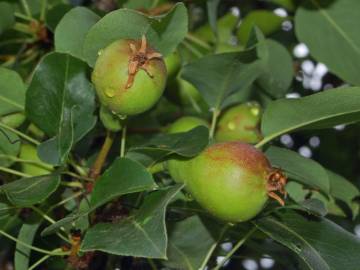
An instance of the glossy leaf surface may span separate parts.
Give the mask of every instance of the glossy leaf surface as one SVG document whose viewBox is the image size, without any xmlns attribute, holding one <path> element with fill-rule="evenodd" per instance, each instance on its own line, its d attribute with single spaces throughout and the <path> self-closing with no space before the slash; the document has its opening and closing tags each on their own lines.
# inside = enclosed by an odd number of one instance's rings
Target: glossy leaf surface
<svg viewBox="0 0 360 270">
<path fill-rule="evenodd" d="M 360 120 L 360 88 L 356 87 L 346 87 L 342 88 L 333 89 L 297 99 L 280 99 L 270 103 L 264 112 L 261 127 L 265 140 L 269 140 L 286 133 L 302 129 L 309 129 L 328 128 L 340 124 L 351 123 Z"/>
<path fill-rule="evenodd" d="M 327 219 L 323 218 L 318 218 L 300 214 L 293 212 L 280 213 L 277 217 L 265 217 L 255 222 L 259 229 L 275 240 L 286 246 L 295 252 L 305 263 L 311 270 L 322 270 L 329 269 L 339 270 L 343 269 L 352 270 L 357 270 L 360 262 L 360 258 L 356 255 L 360 252 L 360 240 L 354 235 L 346 231 L 341 227 Z"/>
<path fill-rule="evenodd" d="M 330 185 L 328 175 L 325 169 L 319 164 L 315 161 L 304 157 L 295 152 L 282 148 L 271 146 L 265 153 L 269 159 L 272 166 L 279 168 L 285 171 L 288 177 L 311 187 L 318 188 L 327 194 L 330 192 Z"/>
<path fill-rule="evenodd" d="M 60 177 L 56 175 L 45 175 L 43 176 L 39 176 L 28 178 L 23 178 L 19 180 L 14 181 L 4 185 L 0 186 L 0 193 L 5 194 L 9 201 L 14 205 L 20 207 L 28 207 L 35 204 L 42 202 L 48 197 L 56 190 L 60 183 Z"/>
<path fill-rule="evenodd" d="M 86 64 L 75 58 L 66 54 L 52 53 L 44 57 L 37 67 L 27 93 L 26 100 L 26 111 L 29 118 L 52 139 L 41 144 L 39 150 L 39 155 L 42 160 L 48 163 L 55 164 L 61 164 L 66 159 L 69 152 L 75 143 L 83 137 L 95 124 L 96 118 L 93 114 L 95 107 L 95 93 L 87 77 L 87 68 Z"/>
</svg>

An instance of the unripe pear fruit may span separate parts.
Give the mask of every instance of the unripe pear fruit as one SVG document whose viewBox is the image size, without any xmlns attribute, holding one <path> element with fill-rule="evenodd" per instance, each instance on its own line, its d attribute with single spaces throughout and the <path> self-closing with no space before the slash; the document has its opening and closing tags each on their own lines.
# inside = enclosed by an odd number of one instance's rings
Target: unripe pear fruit
<svg viewBox="0 0 360 270">
<path fill-rule="evenodd" d="M 21 125 L 23 124 L 26 119 L 24 113 L 18 112 L 10 114 L 0 117 L 0 122 L 2 122 L 4 124 L 13 128 L 17 128 Z"/>
<path fill-rule="evenodd" d="M 106 129 L 113 132 L 117 132 L 121 130 L 123 126 L 123 120 L 119 118 L 120 117 L 114 114 L 108 109 L 104 106 L 102 106 L 100 107 L 100 111 L 99 113 L 100 119 Z"/>
<path fill-rule="evenodd" d="M 29 175 L 34 176 L 49 174 L 53 171 L 53 167 L 47 164 L 42 162 L 39 158 L 37 154 L 37 148 L 32 145 L 26 144 L 22 144 L 20 149 L 20 153 L 19 158 L 29 161 L 36 162 L 36 164 L 28 163 L 25 162 L 21 163 L 22 172 Z"/>
<path fill-rule="evenodd" d="M 250 102 L 242 104 L 230 108 L 227 110 L 220 116 L 216 131 L 215 136 L 216 141 L 220 142 L 229 141 L 239 141 L 249 143 L 256 143 L 260 141 L 262 137 L 259 128 L 262 113 L 261 108 L 259 104 L 255 102 Z"/>
<path fill-rule="evenodd" d="M 185 132 L 189 131 L 194 128 L 200 126 L 204 126 L 208 127 L 208 123 L 204 120 L 200 118 L 196 117 L 189 116 L 185 116 L 180 118 L 172 124 L 168 130 L 168 133 L 174 133 Z M 186 165 L 188 161 L 188 158 L 177 157 L 167 161 L 167 168 L 170 174 L 174 181 L 178 183 L 182 183 L 187 176 L 187 172 Z"/>
<path fill-rule="evenodd" d="M 250 219 L 257 215 L 263 208 L 269 196 L 277 200 L 283 205 L 283 200 L 274 192 L 277 191 L 285 195 L 285 190 L 286 178 L 279 169 L 272 168 L 268 160 L 264 154 L 251 145 L 239 142 L 228 142 L 211 145 L 200 154 L 187 162 L 186 167 L 188 171 L 186 175 L 185 183 L 188 189 L 198 203 L 216 217 L 225 221 L 232 222 L 242 222 Z"/>
<path fill-rule="evenodd" d="M 205 103 L 199 91 L 190 83 L 185 80 L 181 79 L 178 79 L 179 89 L 179 94 L 181 102 L 184 105 L 193 105 L 198 106 L 202 104 L 200 103 Z"/>
<path fill-rule="evenodd" d="M 99 51 L 99 56 L 95 64 L 94 70 L 92 74 L 92 82 L 94 83 L 97 94 L 102 105 L 106 107 L 112 112 L 123 116 L 139 114 L 148 110 L 160 99 L 165 87 L 167 74 L 165 64 L 160 53 L 157 52 L 148 46 L 145 36 L 140 40 L 130 40 L 126 39 L 118 40 L 112 43 L 104 49 Z"/>
<path fill-rule="evenodd" d="M 178 52 L 176 51 L 175 51 L 164 58 L 165 63 L 169 79 L 174 79 L 179 70 L 181 65 L 181 59 Z"/>
<path fill-rule="evenodd" d="M 173 124 L 171 124 L 168 130 L 168 133 L 177 133 L 190 131 L 192 129 L 198 126 L 203 126 L 208 127 L 208 122 L 203 119 L 197 117 L 189 116 L 183 116 L 175 121 Z"/>
</svg>

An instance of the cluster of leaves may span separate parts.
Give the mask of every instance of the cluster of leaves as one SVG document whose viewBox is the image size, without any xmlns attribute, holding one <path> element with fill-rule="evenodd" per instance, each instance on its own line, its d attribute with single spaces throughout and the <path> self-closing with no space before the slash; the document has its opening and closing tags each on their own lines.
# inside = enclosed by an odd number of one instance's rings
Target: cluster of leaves
<svg viewBox="0 0 360 270">
<path fill-rule="evenodd" d="M 63 1 L 8 1 L 0 2 L 0 157 L 0 233 L 2 237 L 0 247 L 8 252 L 15 250 L 14 263 L 16 270 L 31 269 L 47 264 L 48 269 L 65 269 L 67 263 L 76 268 L 97 267 L 106 263 L 110 269 L 118 265 L 132 269 L 163 266 L 173 269 L 203 269 L 207 266 L 219 269 L 226 260 L 216 266 L 216 256 L 230 258 L 242 244 L 242 256 L 260 258 L 266 254 L 276 259 L 279 269 L 359 269 L 360 240 L 333 221 L 356 219 L 360 207 L 355 199 L 359 194 L 358 189 L 348 180 L 311 159 L 304 158 L 296 152 L 276 146 L 281 135 L 305 130 L 324 129 L 340 124 L 351 124 L 360 120 L 360 83 L 358 73 L 360 66 L 360 34 L 358 29 L 360 5 L 359 0 L 305 1 L 301 4 L 291 0 L 247 1 L 240 4 L 241 18 L 233 15 L 227 2 L 218 0 L 173 2 L 151 0 L 116 2 L 99 0 L 88 6 L 75 7 Z M 256 146 L 263 149 L 273 166 L 282 168 L 290 178 L 287 187 L 289 197 L 284 208 L 270 203 L 261 215 L 249 222 L 230 226 L 212 218 L 191 199 L 179 184 L 175 184 L 164 169 L 163 162 L 175 155 L 190 158 L 201 152 L 209 143 L 209 131 L 202 126 L 185 133 L 167 135 L 163 132 L 167 125 L 182 115 L 195 115 L 211 121 L 210 139 L 214 133 L 218 116 L 228 106 L 256 99 L 264 108 L 261 126 L 263 138 Z M 106 131 L 97 116 L 99 110 L 90 76 L 99 51 L 115 40 L 125 38 L 138 39 L 145 34 L 151 46 L 168 58 L 176 51 L 181 57 L 181 71 L 169 75 L 166 94 L 152 110 L 127 120 L 128 133 L 116 134 Z M 307 44 L 313 58 L 325 64 L 343 86 L 297 99 L 285 99 L 286 94 L 296 87 L 294 62 L 288 50 L 300 41 Z M 195 86 L 201 96 L 201 100 L 189 98 L 186 103 L 178 94 L 185 80 Z M 91 172 L 99 163 L 107 168 L 97 180 L 91 178 Z M 281 26 L 285 20 L 295 24 L 295 34 L 282 31 Z M 277 6 L 287 10 L 288 17 L 279 17 L 273 11 Z M 234 248 L 227 253 L 220 247 L 225 241 L 234 244 Z M 75 236 L 79 230 L 82 235 L 79 243 Z M 9 240 L 16 242 L 16 248 L 12 249 Z"/>
</svg>

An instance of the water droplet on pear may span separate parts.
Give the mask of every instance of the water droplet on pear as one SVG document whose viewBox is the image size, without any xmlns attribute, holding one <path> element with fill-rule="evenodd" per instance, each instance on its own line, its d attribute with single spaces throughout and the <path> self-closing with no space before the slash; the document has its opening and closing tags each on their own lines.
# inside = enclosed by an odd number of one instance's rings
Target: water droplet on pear
<svg viewBox="0 0 360 270">
<path fill-rule="evenodd" d="M 114 97 L 116 92 L 117 91 L 113 88 L 106 88 L 105 91 L 105 95 L 110 98 Z"/>
</svg>

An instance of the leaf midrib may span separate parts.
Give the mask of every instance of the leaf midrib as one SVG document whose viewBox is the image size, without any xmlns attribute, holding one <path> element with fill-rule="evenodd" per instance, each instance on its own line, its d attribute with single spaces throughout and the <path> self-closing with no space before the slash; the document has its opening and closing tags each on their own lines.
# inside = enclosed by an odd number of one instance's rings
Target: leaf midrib
<svg viewBox="0 0 360 270">
<path fill-rule="evenodd" d="M 61 134 L 62 129 L 62 125 L 64 114 L 65 101 L 66 89 L 66 85 L 68 78 L 69 61 L 69 57 L 67 55 L 66 58 L 66 62 L 65 67 L 62 93 L 61 113 L 59 122 L 58 131 L 58 135 Z M 59 148 L 60 148 L 61 143 L 59 142 L 59 144 L 58 143 Z M 59 149 L 58 148 L 60 154 L 61 149 Z M 60 138 L 59 138 L 59 141 L 62 139 Z"/>
<path fill-rule="evenodd" d="M 182 256 L 180 257 L 183 257 L 185 262 L 188 267 L 189 270 L 194 270 L 194 268 L 192 266 L 190 261 L 185 253 L 181 250 L 174 244 L 170 241 L 169 240 L 169 244 Z"/>
<path fill-rule="evenodd" d="M 304 243 L 316 254 L 318 258 L 320 258 L 323 263 L 323 264 L 327 266 L 329 270 L 331 269 L 329 265 L 327 263 L 321 256 L 321 254 L 306 241 L 303 237 L 296 232 L 291 229 L 287 226 L 286 226 L 282 223 L 277 221 L 272 218 L 269 218 L 268 221 L 273 223 L 277 226 L 281 227 L 291 233 L 300 240 Z M 304 256 L 300 256 L 300 254 L 295 251 L 300 257 L 302 257 L 307 264 L 311 269 L 315 270 L 309 263 Z M 281 241 L 277 240 L 285 245 L 284 241 Z"/>
<path fill-rule="evenodd" d="M 228 86 L 230 82 L 230 78 L 232 77 L 234 70 L 233 70 L 237 63 L 235 62 L 238 60 L 236 60 L 232 62 L 230 68 L 229 67 L 230 72 L 228 72 L 224 78 L 222 85 L 221 85 L 218 97 L 217 97 L 214 109 L 217 110 L 219 110 L 222 102 L 224 99 L 225 93 L 228 88 Z"/>
<path fill-rule="evenodd" d="M 23 111 L 24 111 L 24 106 L 23 106 L 20 104 L 11 100 L 12 99 L 9 99 L 1 95 L 0 96 L 0 100 L 3 100 L 4 102 L 14 106 L 18 108 Z"/>
<path fill-rule="evenodd" d="M 344 112 L 346 113 L 338 113 L 325 116 L 317 118 L 313 120 L 303 122 L 297 125 L 295 125 L 285 129 L 283 129 L 279 131 L 271 133 L 268 136 L 267 134 L 263 140 L 263 141 L 267 142 L 285 133 L 291 132 L 300 128 L 303 127 L 313 124 L 320 121 L 329 119 L 334 118 L 338 116 L 348 115 L 360 112 L 360 108 L 355 110 Z"/>
<path fill-rule="evenodd" d="M 27 186 L 26 188 L 15 191 L 7 191 L 5 187 L 5 191 L 9 192 L 11 194 L 16 194 L 18 195 L 31 189 L 35 186 L 36 186 L 42 183 L 42 182 L 50 180 L 49 178 L 45 177 Z"/>
<path fill-rule="evenodd" d="M 318 0 L 311 0 L 311 1 L 316 8 L 319 9 L 320 12 L 329 22 L 338 32 L 349 44 L 359 55 L 360 53 L 360 46 L 359 48 L 356 44 L 346 33 L 336 22 L 320 5 L 317 1 Z"/>
<path fill-rule="evenodd" d="M 144 237 L 148 240 L 158 253 L 162 255 L 162 256 L 164 255 L 163 252 L 162 253 L 157 245 L 156 245 L 148 234 L 141 226 L 136 220 L 131 220 L 131 223 L 133 223 L 135 227 L 136 228 L 141 232 L 143 233 Z"/>
</svg>

